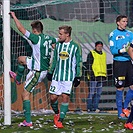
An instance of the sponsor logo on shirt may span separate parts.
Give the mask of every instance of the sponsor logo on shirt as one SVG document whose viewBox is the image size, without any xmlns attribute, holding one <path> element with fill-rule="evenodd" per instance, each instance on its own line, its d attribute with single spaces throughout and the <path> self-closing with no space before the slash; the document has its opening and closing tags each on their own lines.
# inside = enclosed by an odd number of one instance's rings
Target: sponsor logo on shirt
<svg viewBox="0 0 133 133">
<path fill-rule="evenodd" d="M 69 53 L 65 51 L 63 51 L 59 53 L 59 56 L 61 60 L 65 60 L 69 58 Z"/>
<path fill-rule="evenodd" d="M 126 37 L 122 35 L 118 35 L 116 38 L 116 40 L 123 39 Z"/>
</svg>

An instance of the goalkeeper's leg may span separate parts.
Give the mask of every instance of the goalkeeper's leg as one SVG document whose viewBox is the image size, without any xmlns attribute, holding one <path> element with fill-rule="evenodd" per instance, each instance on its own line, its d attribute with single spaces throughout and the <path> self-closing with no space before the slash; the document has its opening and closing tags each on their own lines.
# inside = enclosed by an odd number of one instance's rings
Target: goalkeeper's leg
<svg viewBox="0 0 133 133">
<path fill-rule="evenodd" d="M 133 98 L 133 91 L 129 86 L 129 90 L 127 92 L 126 97 L 124 103 L 124 108 L 127 108 L 129 103 Z"/>
<path fill-rule="evenodd" d="M 117 88 L 116 95 L 116 102 L 118 113 L 118 118 L 121 119 L 125 119 L 125 117 L 122 111 L 122 100 L 123 94 L 123 90 L 118 90 Z"/>
<path fill-rule="evenodd" d="M 133 91 L 129 86 L 129 90 L 127 92 L 124 103 L 124 107 L 123 111 L 128 118 L 130 114 L 130 113 L 128 109 L 127 109 L 130 101 L 133 99 Z"/>
</svg>

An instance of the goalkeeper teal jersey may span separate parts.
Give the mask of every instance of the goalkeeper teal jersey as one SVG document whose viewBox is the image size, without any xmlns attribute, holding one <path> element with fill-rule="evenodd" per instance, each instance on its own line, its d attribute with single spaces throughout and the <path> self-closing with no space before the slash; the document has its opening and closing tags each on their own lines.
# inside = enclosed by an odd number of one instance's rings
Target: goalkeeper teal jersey
<svg viewBox="0 0 133 133">
<path fill-rule="evenodd" d="M 74 81 L 72 80 L 76 77 L 81 77 L 82 75 L 82 53 L 81 46 L 73 41 L 71 39 L 71 41 L 67 43 L 63 42 L 65 43 L 59 43 L 59 41 L 56 45 L 56 47 L 54 51 L 54 55 L 52 63 L 50 67 L 49 73 L 53 73 L 53 80 L 60 81 Z"/>
<path fill-rule="evenodd" d="M 25 36 L 26 37 L 28 42 L 29 42 L 29 44 L 32 48 L 32 59 L 33 59 L 32 61 L 31 70 L 43 71 L 48 70 L 50 63 L 49 65 L 51 53 L 52 44 L 56 43 L 56 39 L 48 35 L 42 34 L 37 35 L 29 32 L 27 30 Z"/>
</svg>

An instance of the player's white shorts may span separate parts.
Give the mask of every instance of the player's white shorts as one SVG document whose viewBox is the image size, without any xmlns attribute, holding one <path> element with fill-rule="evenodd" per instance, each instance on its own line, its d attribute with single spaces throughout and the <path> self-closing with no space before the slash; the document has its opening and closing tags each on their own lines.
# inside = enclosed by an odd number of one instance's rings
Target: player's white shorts
<svg viewBox="0 0 133 133">
<path fill-rule="evenodd" d="M 47 71 L 39 71 L 31 70 L 33 71 L 29 71 L 28 75 L 27 73 L 24 89 L 25 89 L 29 92 L 32 92 L 33 90 L 39 82 L 40 82 L 46 77 Z"/>
<path fill-rule="evenodd" d="M 51 87 L 50 85 L 49 93 L 59 95 L 63 94 L 61 93 L 70 94 L 71 93 L 72 85 L 72 81 L 58 81 L 52 80 Z"/>
</svg>

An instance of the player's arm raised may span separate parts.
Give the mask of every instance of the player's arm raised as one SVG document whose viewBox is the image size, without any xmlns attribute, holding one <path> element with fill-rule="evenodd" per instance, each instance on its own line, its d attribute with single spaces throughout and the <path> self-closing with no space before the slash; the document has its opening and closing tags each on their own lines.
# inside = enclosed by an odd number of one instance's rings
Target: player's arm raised
<svg viewBox="0 0 133 133">
<path fill-rule="evenodd" d="M 14 12 L 10 12 L 9 14 L 11 15 L 14 20 L 15 23 L 19 31 L 24 35 L 25 35 L 26 31 L 26 30 L 22 24 L 21 23 L 16 16 Z"/>
</svg>

